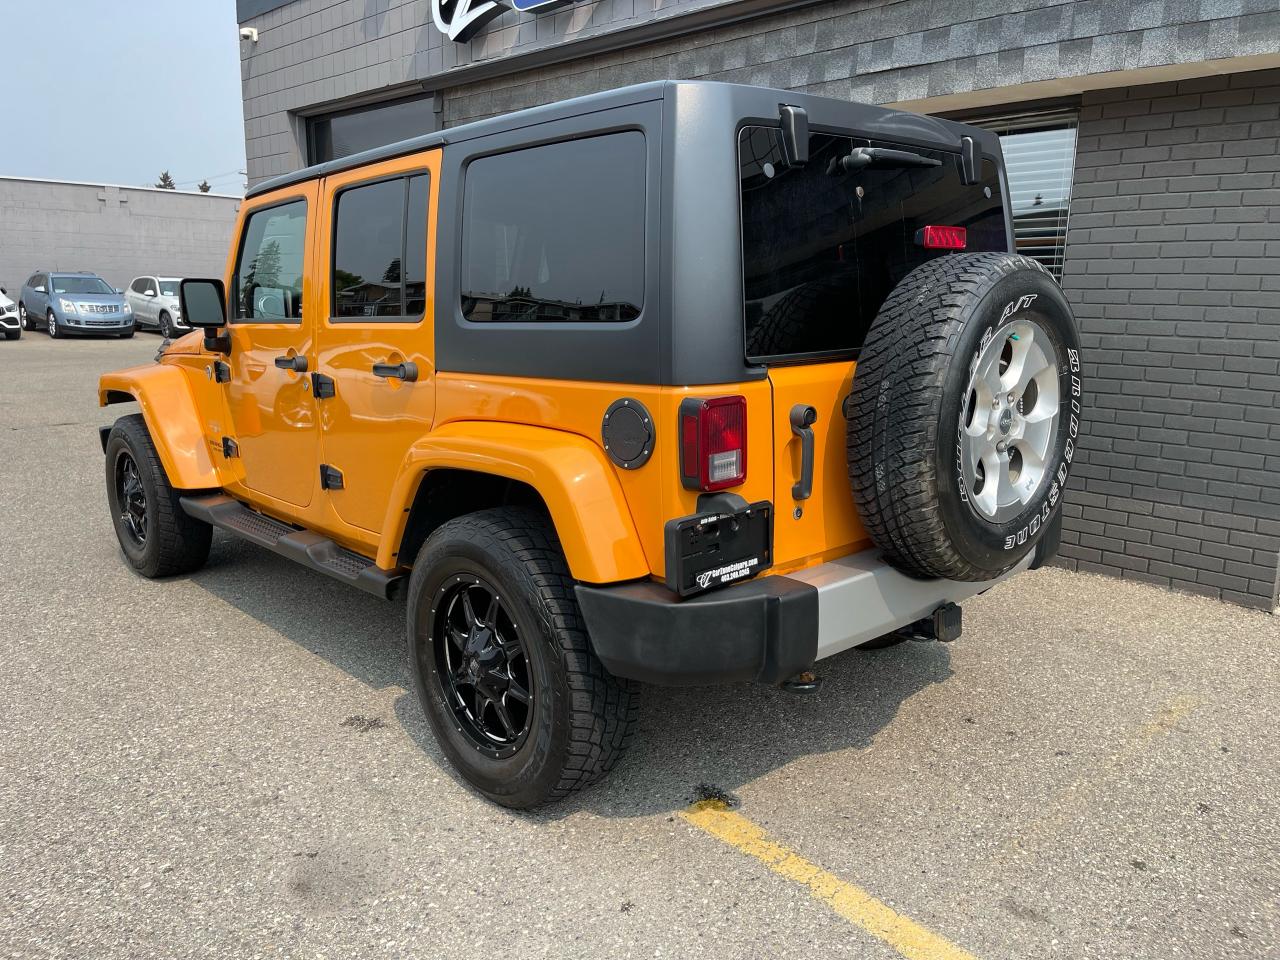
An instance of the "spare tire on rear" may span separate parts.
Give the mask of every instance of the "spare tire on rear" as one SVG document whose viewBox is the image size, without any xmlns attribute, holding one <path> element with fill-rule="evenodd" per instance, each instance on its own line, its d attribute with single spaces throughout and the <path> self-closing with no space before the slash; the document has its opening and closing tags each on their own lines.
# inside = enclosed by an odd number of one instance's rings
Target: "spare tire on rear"
<svg viewBox="0 0 1280 960">
<path fill-rule="evenodd" d="M 915 269 L 891 292 L 867 334 L 846 405 L 849 474 L 857 507 L 867 530 L 888 561 L 914 576 L 968 581 L 989 581 L 1016 566 L 1042 537 L 1060 503 L 1073 458 L 1081 411 L 1079 340 L 1071 311 L 1057 283 L 1037 261 L 1009 253 L 945 255 Z"/>
</svg>

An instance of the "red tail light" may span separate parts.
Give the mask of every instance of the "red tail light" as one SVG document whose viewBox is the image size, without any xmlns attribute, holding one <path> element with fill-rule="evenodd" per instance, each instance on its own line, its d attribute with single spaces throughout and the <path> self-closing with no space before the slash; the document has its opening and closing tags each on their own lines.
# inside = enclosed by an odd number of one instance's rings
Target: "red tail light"
<svg viewBox="0 0 1280 960">
<path fill-rule="evenodd" d="M 686 488 L 710 492 L 737 486 L 746 480 L 746 400 L 741 396 L 714 398 L 685 398 L 680 408 L 681 467 L 682 481 Z"/>
<path fill-rule="evenodd" d="M 963 227 L 934 225 L 924 227 L 917 231 L 915 241 L 920 246 L 929 249 L 964 250 L 967 245 L 967 229 Z"/>
</svg>

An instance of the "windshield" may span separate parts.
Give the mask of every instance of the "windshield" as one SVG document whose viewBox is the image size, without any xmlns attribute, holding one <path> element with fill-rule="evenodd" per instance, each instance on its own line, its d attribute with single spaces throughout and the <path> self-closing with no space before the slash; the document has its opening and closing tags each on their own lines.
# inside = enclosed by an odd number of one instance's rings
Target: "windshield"
<svg viewBox="0 0 1280 960">
<path fill-rule="evenodd" d="M 1004 251 L 1008 249 L 999 178 L 995 165 L 987 161 L 981 184 L 963 184 L 959 154 L 845 136 L 815 134 L 810 137 L 810 161 L 803 167 L 787 165 L 778 128 L 746 127 L 740 137 L 746 352 L 748 359 L 796 359 L 855 354 L 889 293 L 909 271 L 947 251 L 923 248 L 916 233 L 927 225 L 967 227 L 967 251 Z M 839 162 L 859 147 L 909 151 L 904 158 L 850 169 Z"/>
<path fill-rule="evenodd" d="M 54 294 L 83 294 L 110 295 L 116 292 L 102 279 L 95 277 L 84 277 L 58 276 L 54 275 L 51 279 Z"/>
<path fill-rule="evenodd" d="M 175 297 L 179 296 L 179 285 L 180 281 L 172 280 L 161 280 L 159 283 L 159 291 L 162 296 Z"/>
</svg>

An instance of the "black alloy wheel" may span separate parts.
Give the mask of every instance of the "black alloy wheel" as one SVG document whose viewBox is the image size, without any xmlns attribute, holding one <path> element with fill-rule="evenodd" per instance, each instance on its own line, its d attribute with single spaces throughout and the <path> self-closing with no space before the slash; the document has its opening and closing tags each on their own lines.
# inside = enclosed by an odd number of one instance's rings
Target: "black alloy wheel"
<svg viewBox="0 0 1280 960">
<path fill-rule="evenodd" d="M 440 586 L 432 605 L 434 612 L 431 647 L 442 692 L 459 728 L 477 749 L 495 758 L 512 756 L 527 737 L 533 712 L 533 686 L 527 653 L 517 625 L 494 586 L 477 576 L 459 575 Z"/>
<path fill-rule="evenodd" d="M 147 538 L 148 522 L 146 493 L 136 463 L 130 453 L 122 452 L 116 461 L 116 489 L 122 529 L 138 548 L 145 547 Z"/>
</svg>

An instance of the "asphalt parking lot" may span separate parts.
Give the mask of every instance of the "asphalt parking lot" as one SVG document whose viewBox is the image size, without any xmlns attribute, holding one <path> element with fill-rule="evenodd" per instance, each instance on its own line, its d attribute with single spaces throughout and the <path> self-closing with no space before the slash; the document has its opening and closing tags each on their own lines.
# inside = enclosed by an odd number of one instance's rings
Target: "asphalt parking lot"
<svg viewBox="0 0 1280 960">
<path fill-rule="evenodd" d="M 55 342 L 30 334 L 0 348 L 0 755 L 0 955 L 8 957 L 768 957 L 1191 958 L 1280 956 L 1280 741 L 1277 720 L 1280 626 L 1275 617 L 1138 585 L 1051 570 L 1026 575 L 966 605 L 965 636 L 957 643 L 849 653 L 824 665 L 821 692 L 802 698 L 758 686 L 646 691 L 641 741 L 608 781 L 564 804 L 525 816 L 490 807 L 451 776 L 407 687 L 401 605 L 383 603 L 219 535 L 208 567 L 190 578 L 148 583 L 121 563 L 106 509 L 97 426 L 133 409 L 96 407 L 96 374 L 152 358 L 160 340 Z M 732 811 L 689 805 L 711 794 L 732 798 Z"/>
</svg>

